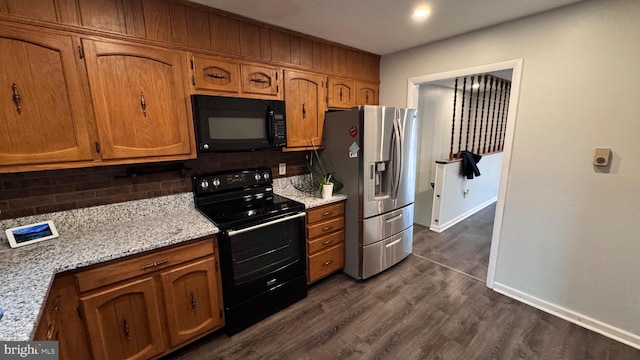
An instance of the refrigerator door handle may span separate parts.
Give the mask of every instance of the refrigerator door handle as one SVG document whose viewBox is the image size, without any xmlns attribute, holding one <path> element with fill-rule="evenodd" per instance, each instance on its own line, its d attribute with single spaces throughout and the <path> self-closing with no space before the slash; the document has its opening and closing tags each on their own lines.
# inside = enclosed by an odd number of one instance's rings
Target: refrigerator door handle
<svg viewBox="0 0 640 360">
<path fill-rule="evenodd" d="M 393 176 L 392 193 L 392 198 L 396 200 L 400 185 L 402 170 L 402 134 L 400 120 L 400 109 L 396 107 L 394 114 L 393 124 L 392 147 L 393 168 L 392 171 Z"/>
</svg>

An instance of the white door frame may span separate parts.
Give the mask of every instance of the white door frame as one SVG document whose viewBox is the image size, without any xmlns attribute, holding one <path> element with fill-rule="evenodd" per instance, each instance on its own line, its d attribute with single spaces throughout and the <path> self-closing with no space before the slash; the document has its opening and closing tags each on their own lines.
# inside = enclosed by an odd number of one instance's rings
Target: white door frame
<svg viewBox="0 0 640 360">
<path fill-rule="evenodd" d="M 496 271 L 505 201 L 509 180 L 508 176 L 510 169 L 517 112 L 523 63 L 523 59 L 517 59 L 502 62 L 461 69 L 415 77 L 408 79 L 407 107 L 417 109 L 419 100 L 419 85 L 431 82 L 470 75 L 481 74 L 503 70 L 513 70 L 506 131 L 504 142 L 503 154 L 495 216 L 494 221 L 486 286 L 493 289 Z"/>
</svg>

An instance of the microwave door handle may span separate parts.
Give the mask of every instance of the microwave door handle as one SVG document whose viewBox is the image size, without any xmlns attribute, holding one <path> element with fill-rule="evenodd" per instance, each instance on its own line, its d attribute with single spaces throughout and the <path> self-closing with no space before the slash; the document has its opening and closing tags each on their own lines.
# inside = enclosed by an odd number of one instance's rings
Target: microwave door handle
<svg viewBox="0 0 640 360">
<path fill-rule="evenodd" d="M 267 109 L 267 120 L 268 118 L 267 125 L 267 129 L 268 139 L 269 145 L 273 145 L 274 141 L 275 134 L 274 133 L 274 112 L 270 105 Z"/>
</svg>

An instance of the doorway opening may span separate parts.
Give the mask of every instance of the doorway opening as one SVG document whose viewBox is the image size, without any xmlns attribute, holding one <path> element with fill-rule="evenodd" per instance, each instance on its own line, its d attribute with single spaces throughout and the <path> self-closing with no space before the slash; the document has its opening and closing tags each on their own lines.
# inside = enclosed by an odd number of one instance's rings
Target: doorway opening
<svg viewBox="0 0 640 360">
<path fill-rule="evenodd" d="M 428 118 L 431 112 L 439 110 L 425 108 L 423 98 L 436 93 L 426 94 L 427 89 L 431 88 L 431 91 L 448 83 L 453 83 L 455 78 L 470 76 L 476 74 L 511 74 L 511 90 L 508 105 L 508 111 L 501 163 L 497 165 L 499 169 L 499 176 L 494 217 L 488 266 L 486 280 L 486 284 L 489 288 L 493 288 L 500 237 L 506 192 L 508 184 L 508 178 L 515 125 L 523 60 L 518 59 L 508 61 L 416 77 L 408 79 L 408 86 L 407 107 L 418 109 L 420 127 L 427 132 L 433 130 L 432 144 L 422 143 L 423 139 L 419 141 L 420 156 L 418 157 L 419 169 L 416 185 L 416 207 L 421 209 L 416 211 L 416 219 L 418 224 L 424 224 L 424 219 L 431 218 L 432 212 L 428 211 L 428 204 L 433 202 L 434 190 L 431 185 L 433 173 L 429 166 L 434 166 L 440 155 L 435 153 L 425 155 L 425 159 L 421 159 L 422 151 L 425 147 L 438 146 L 437 142 L 447 142 L 436 130 L 438 124 L 428 122 Z M 451 114 L 451 106 L 449 102 L 449 115 Z M 448 107 L 444 103 L 443 108 Z M 421 96 L 421 87 L 423 91 Z"/>
</svg>

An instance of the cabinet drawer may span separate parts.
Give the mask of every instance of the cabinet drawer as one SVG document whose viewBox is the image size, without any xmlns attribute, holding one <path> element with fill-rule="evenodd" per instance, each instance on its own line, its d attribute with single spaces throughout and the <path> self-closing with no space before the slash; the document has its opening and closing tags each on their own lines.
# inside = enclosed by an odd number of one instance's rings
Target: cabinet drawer
<svg viewBox="0 0 640 360">
<path fill-rule="evenodd" d="M 307 238 L 312 239 L 316 237 L 336 231 L 340 230 L 344 228 L 344 217 L 338 217 L 340 218 L 335 218 L 322 222 L 312 225 L 307 225 Z"/>
<path fill-rule="evenodd" d="M 345 203 L 341 202 L 336 204 L 320 207 L 321 208 L 311 209 L 307 211 L 307 223 L 310 224 L 326 219 L 344 214 L 344 204 Z"/>
<path fill-rule="evenodd" d="M 309 257 L 309 269 L 308 274 L 310 283 L 343 268 L 344 266 L 344 245 L 342 243 L 338 245 L 320 252 Z"/>
<path fill-rule="evenodd" d="M 101 266 L 76 274 L 79 291 L 83 292 L 131 278 L 149 273 L 204 256 L 214 254 L 213 244 L 215 243 L 209 238 L 190 244 L 181 245 L 170 249 L 158 251 L 150 254 L 137 257 L 130 259 L 126 259 L 110 264 Z"/>
<path fill-rule="evenodd" d="M 311 255 L 319 251 L 326 249 L 344 241 L 344 230 L 339 230 L 341 231 L 334 232 L 325 236 L 320 237 L 313 240 L 308 241 L 308 254 Z"/>
</svg>

